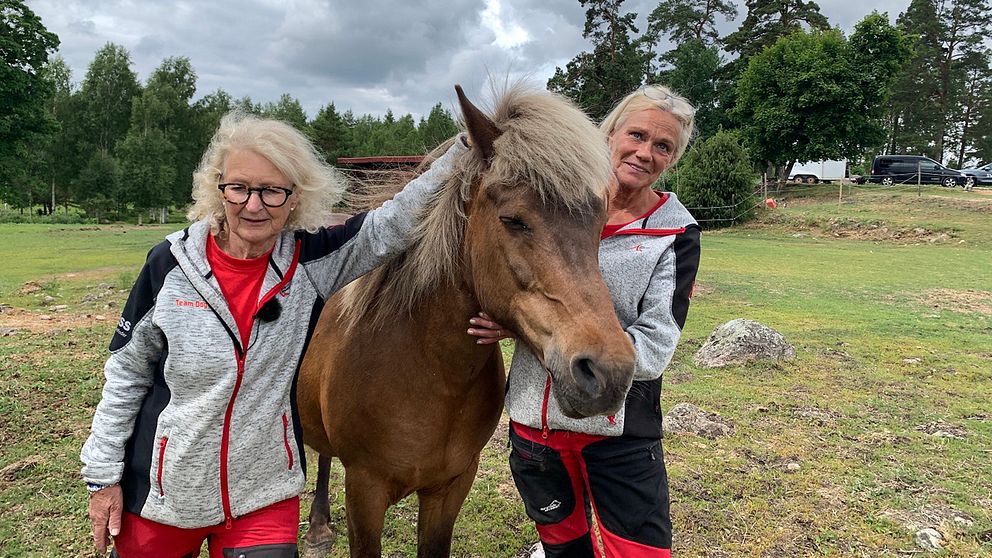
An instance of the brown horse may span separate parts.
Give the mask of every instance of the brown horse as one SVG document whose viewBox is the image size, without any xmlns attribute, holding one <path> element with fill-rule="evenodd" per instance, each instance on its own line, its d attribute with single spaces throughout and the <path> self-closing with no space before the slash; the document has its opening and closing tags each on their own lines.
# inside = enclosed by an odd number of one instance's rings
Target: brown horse
<svg viewBox="0 0 992 558">
<path fill-rule="evenodd" d="M 577 417 L 614 413 L 620 406 L 633 378 L 634 348 L 616 319 L 612 302 L 598 270 L 598 237 L 605 220 L 605 194 L 611 172 L 606 140 L 582 112 L 558 96 L 514 88 L 503 94 L 491 119 L 474 107 L 456 86 L 473 148 L 456 161 L 454 169 L 419 220 L 413 246 L 397 259 L 355 282 L 327 301 L 301 367 L 297 393 L 305 442 L 320 453 L 317 491 L 311 511 L 307 547 L 327 553 L 331 538 L 327 487 L 330 456 L 338 456 L 345 469 L 346 507 L 351 557 L 381 556 L 381 533 L 387 508 L 415 491 L 419 498 L 418 557 L 448 556 L 456 517 L 473 483 L 481 450 L 492 435 L 502 411 L 505 377 L 498 345 L 478 345 L 466 332 L 468 319 L 481 310 L 512 328 L 548 368 L 556 396 L 567 414 Z"/>
</svg>

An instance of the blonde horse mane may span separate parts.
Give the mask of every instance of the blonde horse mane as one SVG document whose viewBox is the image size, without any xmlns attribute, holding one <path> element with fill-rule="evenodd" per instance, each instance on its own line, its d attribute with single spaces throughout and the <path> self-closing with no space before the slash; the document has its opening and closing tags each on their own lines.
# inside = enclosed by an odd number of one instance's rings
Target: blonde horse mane
<svg viewBox="0 0 992 558">
<path fill-rule="evenodd" d="M 516 85 L 498 97 L 491 119 L 501 132 L 494 144 L 495 154 L 489 168 L 476 151 L 466 152 L 455 161 L 451 172 L 425 207 L 412 234 L 412 247 L 395 259 L 352 283 L 342 291 L 341 305 L 342 325 L 350 330 L 360 321 L 376 330 L 392 316 L 408 315 L 431 293 L 456 281 L 461 268 L 461 248 L 467 218 L 464 209 L 472 188 L 485 176 L 487 187 L 504 188 L 526 185 L 536 190 L 544 204 L 555 204 L 572 212 L 587 212 L 592 199 L 605 197 L 610 174 L 609 155 L 606 137 L 578 108 L 561 96 Z M 432 160 L 444 152 L 453 142 L 453 137 L 426 158 Z M 394 193 L 402 184 L 392 187 Z"/>
</svg>

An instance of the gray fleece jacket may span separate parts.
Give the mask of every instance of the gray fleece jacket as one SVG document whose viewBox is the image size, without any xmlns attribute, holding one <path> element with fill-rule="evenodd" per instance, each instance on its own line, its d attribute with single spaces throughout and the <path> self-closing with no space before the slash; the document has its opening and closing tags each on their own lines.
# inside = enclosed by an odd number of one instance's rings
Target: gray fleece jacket
<svg viewBox="0 0 992 558">
<path fill-rule="evenodd" d="M 506 403 L 511 420 L 536 429 L 547 428 L 610 436 L 661 437 L 662 417 L 660 407 L 661 376 L 673 356 L 685 320 L 698 266 L 700 250 L 700 227 L 673 193 L 664 193 L 661 204 L 649 215 L 631 223 L 601 241 L 599 252 L 600 269 L 613 301 L 617 317 L 636 349 L 636 366 L 634 380 L 623 407 L 617 415 L 575 419 L 564 416 L 549 384 L 549 375 L 534 354 L 522 344 L 517 344 L 509 373 Z M 548 401 L 546 414 L 542 412 L 546 397 Z"/>
<path fill-rule="evenodd" d="M 249 347 L 242 346 L 235 321 L 205 258 L 209 224 L 201 221 L 171 235 L 152 250 L 130 294 L 111 344 L 102 399 L 97 407 L 90 435 L 81 452 L 83 478 L 89 483 L 122 485 L 126 510 L 154 521 L 186 529 L 216 525 L 299 494 L 304 486 L 305 467 L 301 424 L 297 415 L 295 389 L 299 365 L 325 300 L 336 290 L 404 250 L 420 209 L 449 171 L 453 159 L 468 149 L 458 140 L 450 150 L 394 198 L 373 211 L 353 217 L 344 224 L 312 233 L 285 231 L 276 239 L 257 308 L 274 298 L 282 308 L 276 319 L 255 317 Z"/>
</svg>

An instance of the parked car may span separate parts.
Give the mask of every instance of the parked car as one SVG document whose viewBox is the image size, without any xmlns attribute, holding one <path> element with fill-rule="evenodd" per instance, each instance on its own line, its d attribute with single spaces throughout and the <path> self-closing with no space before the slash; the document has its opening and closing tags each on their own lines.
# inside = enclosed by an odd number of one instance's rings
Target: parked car
<svg viewBox="0 0 992 558">
<path fill-rule="evenodd" d="M 918 180 L 922 183 L 933 184 L 940 184 L 946 187 L 962 186 L 969 189 L 974 182 L 974 179 L 956 170 L 948 168 L 927 157 L 914 155 L 882 155 L 874 158 L 868 182 L 886 185 L 899 184 L 915 184 Z"/>
<path fill-rule="evenodd" d="M 962 173 L 973 178 L 975 184 L 986 185 L 992 185 L 992 162 L 984 165 L 962 169 L 961 170 Z"/>
</svg>

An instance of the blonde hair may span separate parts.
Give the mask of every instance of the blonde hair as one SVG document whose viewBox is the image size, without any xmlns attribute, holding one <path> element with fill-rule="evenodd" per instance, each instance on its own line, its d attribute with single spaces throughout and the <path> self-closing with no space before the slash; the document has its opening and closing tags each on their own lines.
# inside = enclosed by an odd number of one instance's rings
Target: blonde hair
<svg viewBox="0 0 992 558">
<path fill-rule="evenodd" d="M 604 119 L 600 125 L 600 129 L 608 135 L 621 126 L 630 114 L 645 110 L 656 109 L 671 113 L 679 122 L 681 126 L 681 132 L 671 162 L 671 166 L 675 164 L 684 153 L 695 132 L 695 126 L 694 119 L 695 109 L 688 100 L 664 85 L 656 84 L 643 86 L 626 96 Z"/>
<path fill-rule="evenodd" d="M 328 222 L 331 207 L 339 201 L 346 188 L 345 179 L 326 162 L 309 139 L 291 125 L 278 120 L 260 118 L 235 109 L 223 117 L 193 176 L 192 196 L 194 203 L 186 215 L 191 221 L 208 220 L 214 233 L 222 229 L 225 221 L 224 199 L 217 187 L 223 174 L 227 157 L 235 150 L 250 150 L 266 158 L 293 183 L 298 202 L 286 223 L 285 229 L 314 231 Z"/>
</svg>

